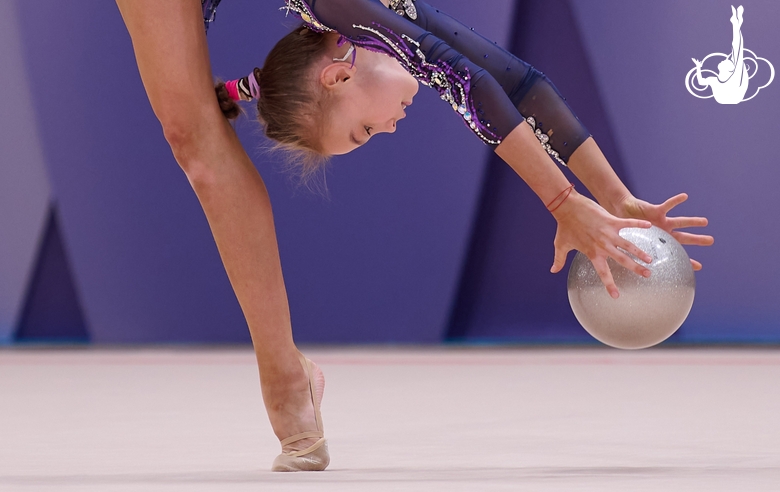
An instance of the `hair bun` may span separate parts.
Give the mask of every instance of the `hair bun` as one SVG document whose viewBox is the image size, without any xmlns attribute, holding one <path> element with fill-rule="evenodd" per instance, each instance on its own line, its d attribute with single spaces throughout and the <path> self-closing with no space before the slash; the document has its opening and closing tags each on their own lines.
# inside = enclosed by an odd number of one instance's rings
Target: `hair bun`
<svg viewBox="0 0 780 492">
<path fill-rule="evenodd" d="M 241 110 L 237 102 L 232 99 L 226 87 L 224 82 L 220 81 L 216 84 L 215 90 L 220 108 L 225 117 L 231 120 L 236 119 L 241 114 Z"/>
</svg>

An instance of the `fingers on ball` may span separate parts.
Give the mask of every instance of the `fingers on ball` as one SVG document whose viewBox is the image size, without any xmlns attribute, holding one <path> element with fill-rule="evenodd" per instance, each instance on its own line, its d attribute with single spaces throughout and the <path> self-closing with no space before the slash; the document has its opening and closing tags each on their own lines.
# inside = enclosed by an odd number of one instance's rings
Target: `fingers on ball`
<svg viewBox="0 0 780 492">
<path fill-rule="evenodd" d="M 601 279 L 610 295 L 615 299 L 619 295 L 617 287 L 615 283 L 608 265 L 604 258 L 591 259 L 597 273 Z"/>
<path fill-rule="evenodd" d="M 619 247 L 624 250 L 643 261 L 646 263 L 652 263 L 652 257 L 634 244 L 627 240 L 623 240 Z"/>
<path fill-rule="evenodd" d="M 649 273 L 649 269 L 637 263 L 631 258 L 626 254 L 616 248 L 612 256 L 618 263 L 627 269 L 641 276 L 645 276 Z"/>
</svg>

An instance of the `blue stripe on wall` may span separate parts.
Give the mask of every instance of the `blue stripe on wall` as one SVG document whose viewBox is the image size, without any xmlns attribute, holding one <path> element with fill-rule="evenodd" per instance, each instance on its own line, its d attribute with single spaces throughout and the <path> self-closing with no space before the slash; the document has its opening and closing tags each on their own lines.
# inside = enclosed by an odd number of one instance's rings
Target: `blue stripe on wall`
<svg viewBox="0 0 780 492">
<path fill-rule="evenodd" d="M 27 294 L 18 329 L 15 335 L 16 341 L 56 342 L 85 342 L 89 340 L 87 327 L 72 277 L 72 270 L 69 264 L 68 257 L 61 235 L 56 210 L 51 206 L 48 218 L 46 228 L 40 248 L 34 272 Z"/>
</svg>

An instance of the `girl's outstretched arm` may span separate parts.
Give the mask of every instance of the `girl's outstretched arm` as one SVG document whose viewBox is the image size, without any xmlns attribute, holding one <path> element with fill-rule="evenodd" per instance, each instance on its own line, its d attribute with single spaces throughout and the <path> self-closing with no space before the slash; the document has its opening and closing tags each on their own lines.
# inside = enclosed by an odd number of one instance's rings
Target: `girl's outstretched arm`
<svg viewBox="0 0 780 492">
<path fill-rule="evenodd" d="M 496 152 L 534 191 L 545 204 L 552 204 L 553 214 L 558 224 L 554 245 L 555 249 L 554 261 L 551 271 L 557 274 L 564 266 L 568 252 L 574 249 L 579 250 L 590 259 L 611 296 L 616 298 L 619 294 L 607 263 L 607 258 L 611 257 L 620 264 L 639 275 L 647 276 L 651 271 L 632 260 L 625 251 L 648 263 L 652 260 L 648 255 L 633 244 L 619 236 L 619 230 L 628 227 L 650 227 L 649 221 L 615 217 L 591 200 L 573 191 L 561 201 L 560 194 L 570 186 L 565 176 L 542 148 L 528 125 L 520 125 L 509 134 L 497 148 Z"/>
<path fill-rule="evenodd" d="M 270 201 L 264 183 L 219 107 L 213 85 L 200 2 L 196 0 L 116 0 L 132 40 L 139 71 L 151 104 L 176 159 L 195 191 L 205 213 L 229 278 L 247 321 L 257 357 L 264 399 L 273 428 L 280 439 L 317 428 L 309 392 L 308 378 L 304 372 L 292 336 L 287 297 L 281 268 Z"/>
</svg>

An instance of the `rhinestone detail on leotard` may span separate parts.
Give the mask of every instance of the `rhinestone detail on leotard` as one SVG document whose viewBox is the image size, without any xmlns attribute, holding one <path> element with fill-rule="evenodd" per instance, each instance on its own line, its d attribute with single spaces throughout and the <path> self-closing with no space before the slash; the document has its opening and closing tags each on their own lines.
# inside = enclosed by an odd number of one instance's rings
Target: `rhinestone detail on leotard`
<svg viewBox="0 0 780 492">
<path fill-rule="evenodd" d="M 550 144 L 550 136 L 537 127 L 537 123 L 535 117 L 527 117 L 526 121 L 529 125 L 537 138 L 540 142 L 542 147 L 556 162 L 565 167 L 569 167 L 561 158 L 558 152 L 553 149 Z"/>
<path fill-rule="evenodd" d="M 300 17 L 309 29 L 318 32 L 335 32 L 335 30 L 328 27 L 321 23 L 316 17 L 311 9 L 305 1 L 301 0 L 286 0 L 286 5 L 279 10 L 285 10 L 289 16 L 290 11 Z"/>
<path fill-rule="evenodd" d="M 391 0 L 388 6 L 398 14 L 402 16 L 406 16 L 412 20 L 416 20 L 418 15 L 416 7 L 414 4 L 414 0 Z"/>
</svg>

